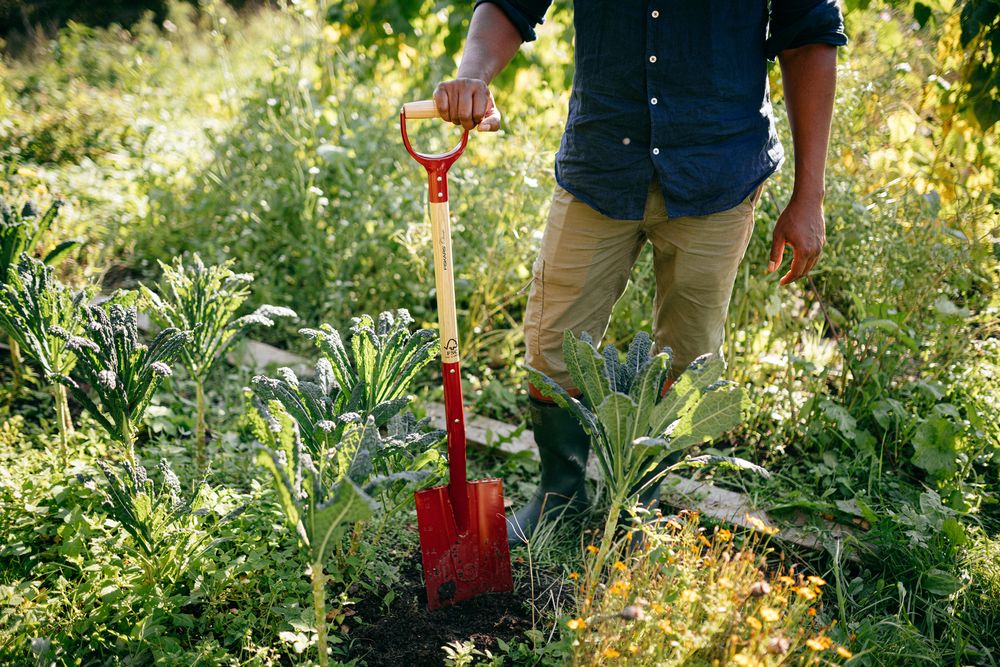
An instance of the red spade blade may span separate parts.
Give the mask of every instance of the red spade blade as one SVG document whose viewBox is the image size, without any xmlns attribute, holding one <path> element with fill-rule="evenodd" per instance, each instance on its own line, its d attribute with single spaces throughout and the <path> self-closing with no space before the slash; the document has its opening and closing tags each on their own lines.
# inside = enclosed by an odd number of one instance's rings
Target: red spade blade
<svg viewBox="0 0 1000 667">
<path fill-rule="evenodd" d="M 440 486 L 416 492 L 415 496 L 428 606 L 432 610 L 471 598 L 483 593 L 511 591 L 513 587 L 501 479 L 487 479 L 468 482 L 469 528 L 463 535 L 458 533 L 448 486 Z"/>
</svg>

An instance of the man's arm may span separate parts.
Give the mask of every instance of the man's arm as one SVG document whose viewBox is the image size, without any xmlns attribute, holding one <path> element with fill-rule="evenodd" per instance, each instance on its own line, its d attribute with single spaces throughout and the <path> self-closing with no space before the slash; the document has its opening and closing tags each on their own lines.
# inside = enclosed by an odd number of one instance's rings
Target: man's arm
<svg viewBox="0 0 1000 667">
<path fill-rule="evenodd" d="M 828 44 L 814 43 L 778 52 L 788 116 L 793 138 L 794 154 L 794 184 L 791 200 L 779 216 L 774 231 L 768 273 L 778 270 L 782 262 L 785 245 L 793 247 L 793 259 L 790 269 L 779 282 L 784 285 L 807 275 L 817 262 L 825 242 L 825 223 L 823 209 L 825 167 L 836 83 L 836 47 Z"/>
<path fill-rule="evenodd" d="M 483 3 L 476 8 L 471 21 L 466 45 L 456 79 L 439 83 L 433 95 L 436 106 L 442 118 L 468 129 L 476 127 L 483 131 L 497 131 L 500 127 L 500 114 L 496 107 L 488 85 L 492 80 L 513 58 L 522 42 L 522 35 L 503 11 L 493 3 Z"/>
</svg>

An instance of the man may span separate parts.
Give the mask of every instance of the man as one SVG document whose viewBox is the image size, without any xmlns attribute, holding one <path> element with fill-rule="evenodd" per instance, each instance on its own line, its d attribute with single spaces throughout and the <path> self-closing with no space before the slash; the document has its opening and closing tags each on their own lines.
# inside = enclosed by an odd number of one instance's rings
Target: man
<svg viewBox="0 0 1000 667">
<path fill-rule="evenodd" d="M 791 266 L 780 281 L 783 285 L 805 276 L 816 264 L 825 241 L 823 209 L 824 171 L 835 88 L 836 46 L 847 43 L 837 0 L 621 0 L 617 2 L 575 1 L 575 73 L 566 128 L 556 160 L 556 187 L 526 309 L 526 362 L 574 392 L 560 351 L 563 331 L 588 332 L 598 341 L 605 333 L 614 304 L 625 289 L 633 263 L 647 240 L 653 245 L 655 277 L 654 335 L 657 346 L 672 348 L 674 378 L 697 356 L 720 350 L 733 282 L 753 229 L 753 213 L 762 185 L 783 161 L 783 149 L 776 136 L 766 77 L 767 59 L 778 58 L 794 145 L 794 190 L 774 229 L 768 273 L 781 266 L 786 244 L 793 249 Z M 522 42 L 535 39 L 534 27 L 542 22 L 550 0 L 478 0 L 457 79 L 439 84 L 433 95 L 441 116 L 468 129 L 498 130 L 501 118 L 487 85 L 509 63 Z M 511 519 L 511 543 L 533 533 L 543 515 L 585 505 L 584 471 L 590 440 L 572 417 L 529 386 L 532 425 L 541 460 L 541 481 L 533 499 Z M 650 487 L 639 500 L 648 504 L 658 491 Z"/>
</svg>

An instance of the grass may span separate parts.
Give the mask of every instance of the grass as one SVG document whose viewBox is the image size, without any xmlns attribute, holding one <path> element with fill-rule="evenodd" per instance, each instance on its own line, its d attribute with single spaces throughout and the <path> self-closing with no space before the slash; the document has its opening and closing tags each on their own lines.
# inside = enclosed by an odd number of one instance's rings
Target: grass
<svg viewBox="0 0 1000 667">
<path fill-rule="evenodd" d="M 536 652 L 550 663 L 612 661 L 757 663 L 847 661 L 852 665 L 997 664 L 998 530 L 1000 370 L 996 175 L 1000 170 L 996 133 L 980 133 L 942 97 L 940 84 L 961 67 L 962 52 L 932 45 L 955 37 L 954 16 L 917 30 L 904 14 L 849 13 L 850 46 L 842 52 L 827 192 L 828 246 L 810 281 L 784 290 L 763 273 L 772 225 L 792 186 L 789 166 L 770 180 L 733 299 L 726 346 L 730 372 L 754 405 L 743 427 L 706 450 L 742 456 L 772 470 L 769 482 L 717 472 L 714 482 L 743 490 L 762 507 L 833 516 L 867 526 L 848 542 L 828 542 L 824 553 L 777 553 L 769 542 L 691 520 L 655 532 L 652 551 L 619 555 L 623 568 L 602 573 L 592 597 L 566 594 L 582 582 L 557 573 L 586 572 L 586 542 L 573 530 L 515 552 L 520 573 L 539 591 L 565 591 L 536 604 L 533 633 L 491 656 L 467 644 L 452 648 L 451 662 L 524 664 Z M 24 58 L 0 62 L 0 195 L 69 202 L 40 251 L 82 234 L 88 243 L 58 268 L 61 279 L 76 286 L 95 278 L 108 290 L 158 278 L 157 262 L 197 250 L 209 263 L 229 259 L 257 276 L 248 309 L 264 303 L 291 306 L 302 321 L 269 331 L 268 340 L 291 348 L 302 344 L 294 328 L 328 322 L 343 328 L 353 314 L 407 306 L 421 325 L 434 322 L 427 227 L 423 224 L 422 173 L 403 155 L 394 122 L 400 101 L 427 96 L 436 80 L 451 73 L 468 14 L 386 3 L 337 9 L 309 3 L 239 15 L 214 2 L 199 11 L 173 4 L 168 27 L 141 23 L 127 31 L 71 26 Z M 308 583 L 270 491 L 248 459 L 252 438 L 239 416 L 250 371 L 226 365 L 205 383 L 211 436 L 207 526 L 240 504 L 255 508 L 220 528 L 222 540 L 173 588 L 146 586 L 102 507 L 96 462 L 114 455 L 91 421 L 80 416 L 68 467 L 59 465 L 50 398 L 29 381 L 21 394 L 5 386 L 0 404 L 0 656 L 21 663 L 43 655 L 66 664 L 78 655 L 215 664 L 277 664 L 304 660 L 312 644 Z M 518 422 L 523 408 L 520 320 L 552 182 L 551 169 L 568 93 L 570 13 L 559 5 L 536 41 L 495 84 L 506 122 L 501 135 L 477 136 L 453 172 L 457 283 L 469 399 L 475 412 Z M 188 445 L 194 428 L 194 387 L 184 376 L 171 378 L 153 401 L 139 455 L 149 464 L 169 458 L 187 489 L 199 478 Z M 343 609 L 392 580 L 400 565 L 388 544 L 413 545 L 412 536 L 387 530 L 377 542 L 342 551 L 328 594 Z M 616 312 L 607 340 L 620 345 L 650 324 L 652 278 L 650 258 L 644 255 Z M 531 492 L 532 464 L 483 457 L 478 469 L 502 475 L 513 499 Z M 815 618 L 800 599 L 798 573 L 827 580 Z M 334 658 L 353 656 L 349 630 L 330 636 Z M 418 393 L 433 398 L 438 390 L 429 371 Z M 767 651 L 779 634 L 790 642 L 786 654 Z M 444 142 L 451 136 L 425 129 L 419 141 Z M 765 579 L 772 590 L 760 599 L 746 592 Z M 781 83 L 773 71 L 773 99 L 781 117 Z M 641 598 L 641 617 L 621 618 Z M 831 644 L 813 652 L 805 640 Z"/>
</svg>

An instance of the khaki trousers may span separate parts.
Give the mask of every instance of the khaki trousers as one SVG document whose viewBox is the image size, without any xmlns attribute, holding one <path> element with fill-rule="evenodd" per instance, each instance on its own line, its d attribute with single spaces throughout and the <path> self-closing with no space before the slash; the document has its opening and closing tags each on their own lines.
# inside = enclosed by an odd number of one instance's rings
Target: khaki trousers
<svg viewBox="0 0 1000 667">
<path fill-rule="evenodd" d="M 562 356 L 563 331 L 569 329 L 577 336 L 587 331 L 597 344 L 605 335 L 614 304 L 624 293 L 635 261 L 647 241 L 652 244 L 656 289 L 653 318 L 656 348 L 667 346 L 673 350 L 671 376 L 676 378 L 699 355 L 721 351 L 726 317 L 737 270 L 747 248 L 753 227 L 753 215 L 762 187 L 733 209 L 709 215 L 669 218 L 660 187 L 655 180 L 650 186 L 643 221 L 617 220 L 602 215 L 557 185 L 540 251 L 533 268 L 533 278 L 525 318 L 526 363 L 544 373 L 567 389 L 574 389 Z"/>
</svg>

